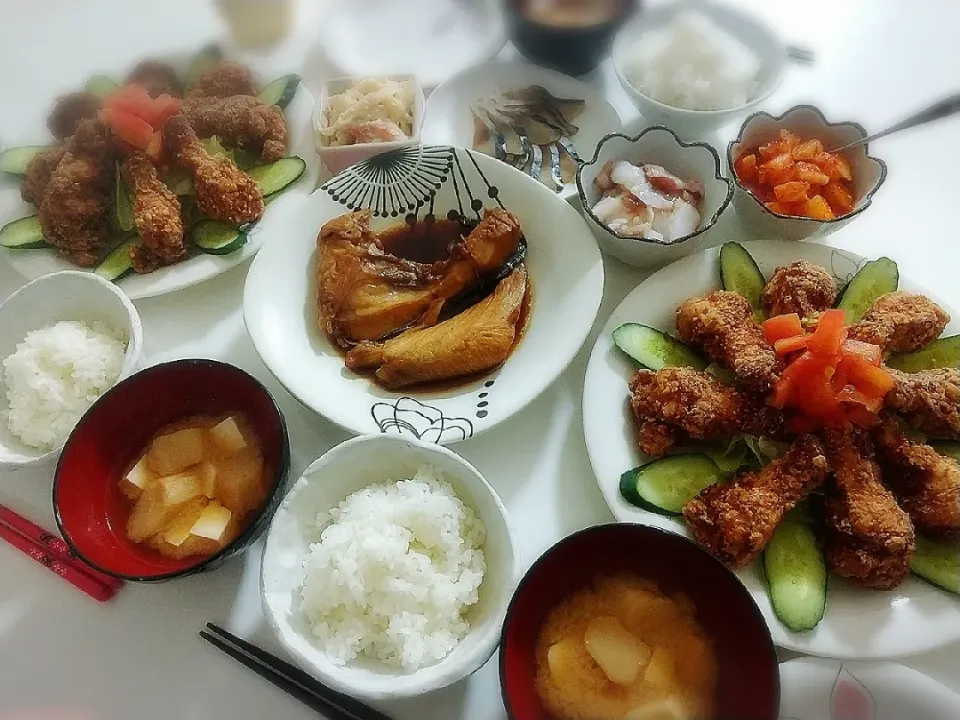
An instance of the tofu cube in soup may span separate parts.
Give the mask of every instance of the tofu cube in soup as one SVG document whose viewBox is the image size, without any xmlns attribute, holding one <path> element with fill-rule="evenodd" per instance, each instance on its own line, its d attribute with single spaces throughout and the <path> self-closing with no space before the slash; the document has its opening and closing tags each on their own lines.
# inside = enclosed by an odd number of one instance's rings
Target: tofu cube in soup
<svg viewBox="0 0 960 720">
<path fill-rule="evenodd" d="M 161 475 L 168 475 L 179 472 L 202 461 L 204 457 L 204 432 L 202 428 L 196 427 L 189 427 L 156 437 L 152 442 L 148 451 L 147 456 L 150 467 L 157 473 Z"/>
<path fill-rule="evenodd" d="M 228 459 L 220 465 L 217 478 L 217 495 L 223 505 L 234 513 L 241 514 L 257 508 L 263 500 L 263 461 L 259 454 L 245 453 Z"/>
<path fill-rule="evenodd" d="M 224 537 L 232 516 L 232 511 L 215 501 L 207 505 L 189 529 L 189 534 L 202 538 L 218 541 Z"/>
<path fill-rule="evenodd" d="M 192 529 L 204 511 L 207 506 L 208 500 L 202 496 L 193 499 L 181 508 L 167 528 L 160 537 L 164 541 L 176 547 L 181 546 L 190 535 Z"/>
<path fill-rule="evenodd" d="M 155 476 L 149 468 L 145 457 L 141 457 L 138 461 L 128 472 L 121 481 L 120 486 L 121 493 L 127 498 L 134 501 L 138 499 L 147 485 Z"/>
<path fill-rule="evenodd" d="M 149 483 L 134 506 L 127 523 L 127 535 L 132 542 L 142 542 L 164 530 L 177 513 L 179 506 L 166 504 L 164 494 L 164 486 L 159 482 Z"/>
<path fill-rule="evenodd" d="M 177 507 L 201 495 L 201 487 L 197 472 L 188 471 L 163 477 L 156 482 L 161 486 L 164 505 Z"/>
<path fill-rule="evenodd" d="M 231 416 L 220 422 L 209 430 L 209 435 L 215 448 L 223 455 L 228 456 L 236 454 L 247 447 L 246 441 L 235 418 Z"/>
</svg>

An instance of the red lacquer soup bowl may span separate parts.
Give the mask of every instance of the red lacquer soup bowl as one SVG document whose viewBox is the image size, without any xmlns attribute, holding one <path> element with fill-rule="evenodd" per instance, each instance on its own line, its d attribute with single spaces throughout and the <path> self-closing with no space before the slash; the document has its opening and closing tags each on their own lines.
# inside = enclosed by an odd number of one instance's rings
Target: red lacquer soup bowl
<svg viewBox="0 0 960 720">
<path fill-rule="evenodd" d="M 698 621 L 711 638 L 718 663 L 718 679 L 713 720 L 778 720 L 780 692 L 777 658 L 771 636 L 758 607 L 735 575 L 708 553 L 684 537 L 660 529 L 632 524 L 612 524 L 592 527 L 565 538 L 540 557 L 521 580 L 507 613 L 500 645 L 500 676 L 502 697 L 510 720 L 552 720 L 552 716 L 544 709 L 535 687 L 536 665 L 535 648 L 539 631 L 548 613 L 575 591 L 591 585 L 597 576 L 629 572 L 656 582 L 663 593 L 682 592 L 696 604 Z"/>
<path fill-rule="evenodd" d="M 289 443 L 284 418 L 269 392 L 255 378 L 235 366 L 213 360 L 185 359 L 154 366 L 128 377 L 100 398 L 82 418 L 65 445 L 57 467 L 53 490 L 53 501 L 57 522 L 64 539 L 80 558 L 100 571 L 127 580 L 145 582 L 168 580 L 212 569 L 248 547 L 264 532 L 279 503 L 289 465 Z M 119 489 L 119 479 L 143 451 L 154 434 L 170 423 L 194 415 L 221 415 L 240 412 L 248 418 L 260 443 L 270 489 L 262 505 L 246 521 L 246 526 L 234 540 L 212 556 L 177 559 L 166 558 L 145 545 L 133 543 L 126 537 L 125 526 L 130 510 Z"/>
</svg>

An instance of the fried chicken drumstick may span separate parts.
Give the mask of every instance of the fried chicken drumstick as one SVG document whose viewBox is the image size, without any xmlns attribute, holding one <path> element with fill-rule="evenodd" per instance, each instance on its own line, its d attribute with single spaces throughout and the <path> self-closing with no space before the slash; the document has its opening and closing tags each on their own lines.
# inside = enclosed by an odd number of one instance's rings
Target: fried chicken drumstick
<svg viewBox="0 0 960 720">
<path fill-rule="evenodd" d="M 165 146 L 177 165 L 188 171 L 193 180 L 197 205 L 206 215 L 215 220 L 233 225 L 241 225 L 258 219 L 263 213 L 265 207 L 261 192 L 255 182 L 237 167 L 233 161 L 225 157 L 213 157 L 207 153 L 185 115 L 179 114 L 168 120 L 163 130 Z"/>
<path fill-rule="evenodd" d="M 731 369 L 742 384 L 756 391 L 765 392 L 773 386 L 782 368 L 773 348 L 766 342 L 762 328 L 755 318 L 749 302 L 742 295 L 726 291 L 717 291 L 703 297 L 691 298 L 680 305 L 676 312 L 676 325 L 681 341 L 702 347 L 711 359 Z"/>
<path fill-rule="evenodd" d="M 823 268 L 807 261 L 801 260 L 776 269 L 761 293 L 761 302 L 768 316 L 796 313 L 802 318 L 810 318 L 832 307 L 836 299 L 838 291 L 836 283 L 832 275 Z"/>
<path fill-rule="evenodd" d="M 737 433 L 757 435 L 775 433 L 783 420 L 778 411 L 765 405 L 762 399 L 743 394 L 721 382 L 708 373 L 688 368 L 677 367 L 657 371 L 639 370 L 630 384 L 632 409 L 640 425 L 640 447 L 643 452 L 654 457 L 661 455 L 678 439 L 678 431 L 690 438 L 701 440 L 730 438 Z"/>
<path fill-rule="evenodd" d="M 696 541 L 720 560 L 734 568 L 746 566 L 760 554 L 783 518 L 803 497 L 823 483 L 829 471 L 829 465 L 821 442 L 814 435 L 800 435 L 784 455 L 756 472 L 744 472 L 731 482 L 709 486 L 683 508 L 683 515 Z"/>
<path fill-rule="evenodd" d="M 876 430 L 874 436 L 883 464 L 883 480 L 890 487 L 918 530 L 935 535 L 953 535 L 960 531 L 960 464 L 955 459 L 941 455 L 928 445 L 908 439 L 895 418 L 887 416 Z"/>
<path fill-rule="evenodd" d="M 822 433 L 827 456 L 833 472 L 833 480 L 827 484 L 825 507 L 825 547 L 827 564 L 832 572 L 863 586 L 879 589 L 890 589 L 900 585 L 910 572 L 909 563 L 915 549 L 915 537 L 913 525 L 908 515 L 898 505 L 893 495 L 881 482 L 880 468 L 873 458 L 873 450 L 868 437 L 858 430 L 829 429 Z"/>
<path fill-rule="evenodd" d="M 912 352 L 920 349 L 937 339 L 950 321 L 950 316 L 926 296 L 899 291 L 880 295 L 861 320 L 849 327 L 848 338 L 877 345 L 887 354 Z"/>
<path fill-rule="evenodd" d="M 960 369 L 948 368 L 909 373 L 888 369 L 896 381 L 895 387 L 885 398 L 886 407 L 898 413 L 911 425 L 929 437 L 960 440 Z"/>
<path fill-rule="evenodd" d="M 134 214 L 136 229 L 143 242 L 135 246 L 131 256 L 134 270 L 139 273 L 149 273 L 161 266 L 175 262 L 186 254 L 187 247 L 184 241 L 184 231 L 179 200 L 161 181 L 155 167 L 144 153 L 136 152 L 127 157 L 121 165 L 121 175 L 130 185 L 134 194 Z"/>
</svg>

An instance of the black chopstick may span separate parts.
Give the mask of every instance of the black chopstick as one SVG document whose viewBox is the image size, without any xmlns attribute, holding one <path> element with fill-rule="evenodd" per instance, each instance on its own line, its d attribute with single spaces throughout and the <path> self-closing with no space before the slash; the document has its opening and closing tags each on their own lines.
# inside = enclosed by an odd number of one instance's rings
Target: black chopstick
<svg viewBox="0 0 960 720">
<path fill-rule="evenodd" d="M 206 629 L 199 632 L 199 636 L 279 688 L 317 712 L 324 714 L 331 720 L 392 720 L 388 716 L 356 699 L 327 687 L 304 671 L 212 623 L 206 623 Z"/>
</svg>

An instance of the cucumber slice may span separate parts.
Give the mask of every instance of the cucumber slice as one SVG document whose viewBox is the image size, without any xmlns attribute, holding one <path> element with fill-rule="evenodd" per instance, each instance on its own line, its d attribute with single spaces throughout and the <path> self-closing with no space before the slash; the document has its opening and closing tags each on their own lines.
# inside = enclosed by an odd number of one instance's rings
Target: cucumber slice
<svg viewBox="0 0 960 720">
<path fill-rule="evenodd" d="M 898 267 L 894 261 L 884 256 L 876 260 L 868 262 L 856 273 L 843 290 L 837 302 L 837 307 L 846 311 L 846 320 L 848 324 L 852 324 L 860 320 L 866 313 L 877 298 L 884 294 L 897 290 L 899 281 Z"/>
<path fill-rule="evenodd" d="M 783 521 L 769 541 L 763 553 L 763 566 L 775 615 L 793 632 L 805 632 L 814 629 L 824 616 L 826 602 L 827 574 L 825 562 L 811 526 L 792 518 Z"/>
<path fill-rule="evenodd" d="M 22 176 L 26 174 L 27 167 L 36 155 L 41 151 L 48 149 L 46 146 L 22 146 L 10 148 L 0 153 L 0 171 L 13 175 Z"/>
<path fill-rule="evenodd" d="M 124 233 L 128 233 L 134 230 L 135 226 L 135 221 L 133 193 L 129 185 L 123 180 L 118 162 L 116 170 L 115 187 L 115 204 L 114 211 L 115 215 L 114 219 L 117 230 Z"/>
<path fill-rule="evenodd" d="M 297 156 L 288 156 L 269 164 L 257 166 L 246 170 L 247 173 L 259 187 L 263 196 L 268 197 L 279 193 L 298 180 L 304 173 L 306 166 L 305 160 Z"/>
<path fill-rule="evenodd" d="M 133 271 L 131 252 L 132 247 L 141 241 L 139 236 L 135 235 L 124 240 L 106 255 L 93 272 L 106 280 L 115 282 Z"/>
<path fill-rule="evenodd" d="M 267 85 L 259 92 L 258 97 L 262 102 L 268 105 L 276 105 L 282 109 L 287 107 L 296 94 L 302 77 L 295 73 L 292 73 L 281 77 L 274 80 Z"/>
<path fill-rule="evenodd" d="M 681 514 L 683 507 L 706 487 L 722 481 L 725 475 L 710 458 L 702 454 L 680 454 L 665 457 L 626 472 L 620 477 L 620 492 L 626 501 L 638 507 L 662 515 L 673 516 Z"/>
<path fill-rule="evenodd" d="M 691 367 L 701 371 L 707 367 L 708 361 L 680 341 L 658 330 L 636 323 L 624 323 L 614 330 L 612 335 L 615 345 L 643 366 L 655 371 L 668 367 Z"/>
<path fill-rule="evenodd" d="M 247 233 L 241 229 L 211 220 L 204 220 L 196 225 L 193 229 L 192 237 L 195 245 L 204 253 L 215 255 L 227 255 L 239 250 L 247 241 Z"/>
<path fill-rule="evenodd" d="M 35 249 L 48 247 L 48 243 L 44 239 L 38 216 L 34 215 L 15 220 L 0 228 L 0 246 L 10 249 Z"/>
<path fill-rule="evenodd" d="M 918 536 L 916 540 L 916 551 L 910 563 L 912 572 L 930 583 L 950 592 L 960 595 L 960 546 L 942 542 L 937 542 Z"/>
<path fill-rule="evenodd" d="M 960 462 L 960 442 L 956 441 L 942 440 L 935 440 L 928 443 L 930 446 L 940 454 L 954 459 Z"/>
<path fill-rule="evenodd" d="M 184 92 L 190 89 L 195 83 L 201 73 L 207 68 L 223 58 L 222 50 L 216 45 L 210 45 L 200 50 L 194 58 L 189 66 L 184 84 Z"/>
<path fill-rule="evenodd" d="M 96 74 L 89 78 L 85 86 L 85 91 L 102 99 L 119 89 L 120 85 L 114 80 L 106 75 Z"/>
<path fill-rule="evenodd" d="M 960 334 L 939 339 L 931 343 L 924 348 L 914 352 L 891 356 L 887 363 L 890 367 L 907 372 L 918 372 L 925 370 L 943 368 L 951 368 L 960 366 Z"/>
<path fill-rule="evenodd" d="M 765 284 L 765 279 L 754 259 L 741 244 L 734 242 L 727 242 L 721 247 L 719 258 L 721 283 L 724 290 L 740 294 L 748 300 L 758 318 L 762 318 L 764 314 L 760 300 L 761 294 Z"/>
</svg>

